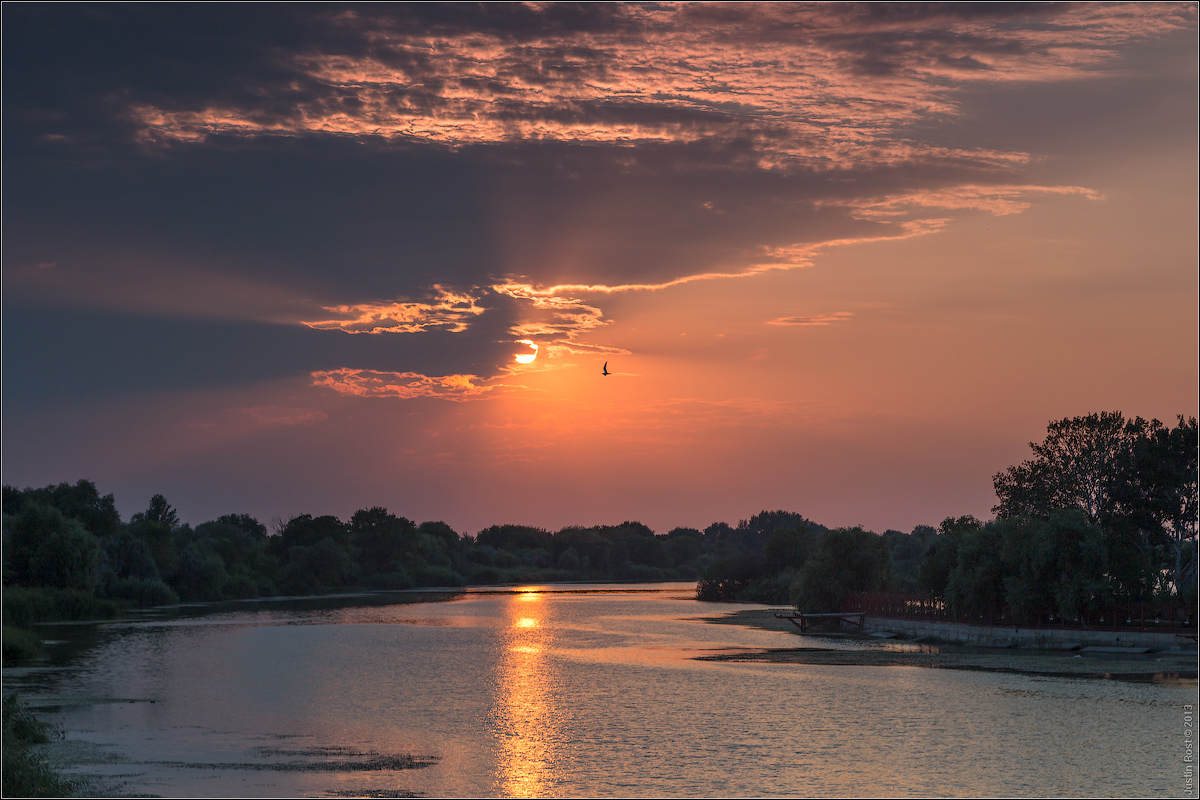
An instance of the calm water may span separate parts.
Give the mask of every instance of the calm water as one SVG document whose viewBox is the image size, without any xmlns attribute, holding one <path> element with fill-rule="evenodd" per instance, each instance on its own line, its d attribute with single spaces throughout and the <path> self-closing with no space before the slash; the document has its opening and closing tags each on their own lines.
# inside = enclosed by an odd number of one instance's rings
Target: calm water
<svg viewBox="0 0 1200 800">
<path fill-rule="evenodd" d="M 91 757 L 78 771 L 118 779 L 126 792 L 179 796 L 373 795 L 530 796 L 970 795 L 1177 796 L 1190 794 L 1184 787 L 1184 706 L 1197 701 L 1195 685 L 1137 683 L 914 668 L 696 662 L 693 657 L 727 648 L 830 646 L 830 641 L 704 622 L 729 607 L 695 602 L 690 583 L 571 591 L 469 591 L 447 601 L 361 605 L 361 601 L 252 605 L 183 617 L 57 628 L 52 668 L 5 671 L 5 687 L 42 700 L 63 699 L 50 714 Z"/>
</svg>

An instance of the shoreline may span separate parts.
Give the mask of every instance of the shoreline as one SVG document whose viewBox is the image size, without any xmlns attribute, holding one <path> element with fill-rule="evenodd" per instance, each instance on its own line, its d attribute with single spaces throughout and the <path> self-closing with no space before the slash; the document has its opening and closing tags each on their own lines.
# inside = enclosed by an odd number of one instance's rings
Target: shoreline
<svg viewBox="0 0 1200 800">
<path fill-rule="evenodd" d="M 1197 653 L 1195 649 L 1169 649 L 1154 653 L 1124 652 L 1078 652 L 1050 647 L 967 644 L 927 635 L 907 638 L 879 638 L 866 633 L 800 633 L 789 621 L 775 617 L 776 609 L 743 609 L 704 619 L 715 624 L 730 624 L 791 633 L 807 641 L 816 640 L 820 644 L 786 648 L 768 648 L 698 656 L 696 660 L 733 663 L 800 664 L 814 666 L 861 666 L 938 668 L 1055 677 L 1181 683 L 1194 686 L 1197 682 Z"/>
</svg>

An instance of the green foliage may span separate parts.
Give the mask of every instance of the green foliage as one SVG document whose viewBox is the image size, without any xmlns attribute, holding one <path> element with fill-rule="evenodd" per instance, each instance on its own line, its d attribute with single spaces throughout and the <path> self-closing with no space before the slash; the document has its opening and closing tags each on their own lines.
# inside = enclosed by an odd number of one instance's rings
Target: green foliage
<svg viewBox="0 0 1200 800">
<path fill-rule="evenodd" d="M 37 657 L 42 653 L 42 638 L 31 631 L 13 626 L 3 625 L 3 660 L 6 665 L 12 661 L 25 660 Z"/>
<path fill-rule="evenodd" d="M 250 575 L 243 573 L 239 573 L 228 577 L 223 586 L 223 594 L 226 599 L 252 599 L 262 596 L 257 581 Z"/>
<path fill-rule="evenodd" d="M 310 546 L 293 546 L 288 550 L 287 563 L 279 577 L 279 587 L 286 595 L 320 594 L 352 584 L 361 572 L 345 547 L 340 547 L 331 535 Z"/>
<path fill-rule="evenodd" d="M 101 548 L 95 537 L 88 533 L 77 520 L 67 518 L 56 508 L 27 501 L 16 516 L 5 518 L 5 581 L 21 585 L 47 586 L 93 592 L 101 577 Z"/>
<path fill-rule="evenodd" d="M 77 621 L 95 619 L 111 619 L 119 615 L 120 605 L 110 600 L 98 599 L 92 594 L 78 590 L 43 587 L 23 587 L 9 586 L 3 590 L 3 624 L 26 627 L 36 622 Z"/>
<path fill-rule="evenodd" d="M 424 566 L 417 571 L 415 577 L 415 584 L 422 587 L 455 587 L 464 585 L 465 581 L 461 575 L 449 567 L 433 566 Z"/>
<path fill-rule="evenodd" d="M 154 578 L 125 577 L 114 580 L 105 590 L 108 597 L 131 601 L 140 607 L 150 607 L 176 604 L 180 601 L 175 591 L 160 579 Z"/>
<path fill-rule="evenodd" d="M 1103 571 L 1104 553 L 1101 533 L 1079 510 L 1053 512 L 1049 521 L 1028 517 L 1019 517 L 992 524 L 1001 538 L 1001 552 L 994 555 L 1002 561 L 1005 574 L 1005 600 L 1008 610 L 1016 621 L 1026 623 L 1043 622 L 1063 618 L 1074 619 L 1085 613 L 1104 589 Z"/>
<path fill-rule="evenodd" d="M 350 542 L 350 529 L 336 517 L 328 515 L 313 518 L 310 514 L 303 514 L 292 518 L 288 521 L 279 535 L 275 539 L 274 545 L 285 553 L 292 547 L 310 547 L 327 538 L 332 540 L 335 546 L 347 546 Z"/>
<path fill-rule="evenodd" d="M 17 516 L 26 505 L 31 503 L 58 509 L 65 517 L 78 520 L 93 535 L 103 538 L 117 534 L 122 526 L 113 495 L 100 496 L 94 483 L 87 480 L 80 480 L 73 486 L 67 483 L 36 489 L 18 490 L 6 484 L 3 496 L 3 514 Z"/>
<path fill-rule="evenodd" d="M 702 601 L 723 602 L 733 602 L 738 600 L 741 592 L 749 586 L 749 582 L 726 578 L 703 578 L 697 582 L 695 593 L 697 599 Z"/>
<path fill-rule="evenodd" d="M 544 529 L 527 526 L 506 524 L 491 526 L 479 532 L 476 538 L 476 544 L 507 550 L 526 550 L 539 548 L 549 550 L 553 545 L 553 535 Z"/>
<path fill-rule="evenodd" d="M 160 580 L 160 574 L 152 552 L 146 541 L 126 531 L 105 541 L 106 560 L 112 578 L 117 579 L 131 578 L 145 580 Z"/>
<path fill-rule="evenodd" d="M 858 591 L 879 591 L 888 588 L 890 580 L 890 560 L 887 547 L 882 537 L 859 528 L 843 528 L 824 532 L 800 572 L 793 597 L 798 610 L 813 613 L 833 612 L 843 610 L 848 594 Z"/>
<path fill-rule="evenodd" d="M 928 526 L 918 526 L 911 535 L 895 530 L 884 531 L 883 537 L 891 559 L 893 584 L 895 589 L 908 593 L 916 592 L 919 587 L 919 569 L 928 539 L 936 535 L 936 531 Z M 921 529 L 928 532 L 925 536 L 920 533 Z"/>
<path fill-rule="evenodd" d="M 180 549 L 175 530 L 161 522 L 149 520 L 136 514 L 129 524 L 130 534 L 144 542 L 149 550 L 159 576 L 169 576 L 174 573 L 178 563 Z"/>
<path fill-rule="evenodd" d="M 698 600 L 729 602 L 741 599 L 741 594 L 756 581 L 770 574 L 769 564 L 763 552 L 737 550 L 730 551 L 716 559 L 706 571 L 702 580 L 698 582 L 696 594 Z"/>
<path fill-rule="evenodd" d="M 197 543 L 193 543 L 188 545 L 179 558 L 177 569 L 172 576 L 172 584 L 184 601 L 214 601 L 224 598 L 224 588 L 229 577 L 221 558 L 215 553 Z"/>
<path fill-rule="evenodd" d="M 612 542 L 595 529 L 575 527 L 561 529 L 553 538 L 553 547 L 560 557 L 568 550 L 573 550 L 578 560 L 581 577 L 592 577 L 610 574 L 612 569 L 614 547 Z"/>
<path fill-rule="evenodd" d="M 217 520 L 199 525 L 195 531 L 198 539 L 203 540 L 206 546 L 219 556 L 228 570 L 233 571 L 240 566 L 252 571 L 268 557 L 266 552 L 267 542 L 265 527 L 247 515 L 225 515 Z"/>
<path fill-rule="evenodd" d="M 357 511 L 349 521 L 350 538 L 361 554 L 361 562 L 369 573 L 390 571 L 395 565 L 403 564 L 409 554 L 416 548 L 418 535 L 417 527 L 413 522 L 390 513 L 382 506 Z"/>
<path fill-rule="evenodd" d="M 705 555 L 705 550 L 702 533 L 698 530 L 691 528 L 675 528 L 668 533 L 664 545 L 669 561 L 678 568 L 695 567 L 697 562 Z"/>
<path fill-rule="evenodd" d="M 948 517 L 940 525 L 937 531 L 922 532 L 927 543 L 918 567 L 917 578 L 917 587 L 929 597 L 946 599 L 949 582 L 957 563 L 959 542 L 965 537 L 978 531 L 983 524 L 972 516 L 966 515 L 958 518 Z"/>
<path fill-rule="evenodd" d="M 153 523 L 157 523 L 173 530 L 178 527 L 180 523 L 177 512 L 168 502 L 162 494 L 154 494 L 146 511 L 136 515 L 132 519 L 138 519 Z"/>
<path fill-rule="evenodd" d="M 31 746 L 48 742 L 55 731 L 51 726 L 39 720 L 22 704 L 15 693 L 6 695 L 3 700 L 3 763 L 2 793 L 4 797 L 59 797 L 71 795 L 79 788 L 78 783 L 63 777 L 55 772 Z"/>
<path fill-rule="evenodd" d="M 1004 564 L 1000 557 L 1002 540 L 1000 529 L 992 525 L 963 532 L 958 541 L 956 562 L 947 582 L 946 599 L 954 613 L 963 617 L 998 619 L 1002 613 L 1005 596 L 1005 573 Z"/>
<path fill-rule="evenodd" d="M 1104 524 L 1118 517 L 1133 518 L 1140 527 L 1156 526 L 1168 530 L 1182 540 L 1196 537 L 1197 497 L 1197 420 L 1180 417 L 1178 426 L 1171 430 L 1157 420 L 1147 421 L 1139 417 L 1127 421 L 1120 412 L 1105 412 L 1051 422 L 1044 442 L 1030 444 L 1034 458 L 996 474 L 993 479 L 999 504 L 993 509 L 999 518 L 1029 516 L 1047 519 L 1055 509 L 1075 508 L 1083 512 L 1091 521 Z"/>
<path fill-rule="evenodd" d="M 759 539 L 764 540 L 776 531 L 785 530 L 796 531 L 809 529 L 816 525 L 799 514 L 782 510 L 770 511 L 765 510 L 738 524 L 738 530 L 751 534 Z"/>
<path fill-rule="evenodd" d="M 246 514 L 226 514 L 214 521 L 219 524 L 236 528 L 242 532 L 248 540 L 256 542 L 266 541 L 267 535 L 266 526 L 250 515 Z"/>
<path fill-rule="evenodd" d="M 1050 422 L 1044 443 L 1031 443 L 1034 458 L 993 476 L 998 502 L 994 510 L 999 518 L 1031 517 L 1047 520 L 1059 509 L 1077 509 L 1103 528 L 1111 592 L 1114 596 L 1143 599 L 1161 589 L 1161 573 L 1169 571 L 1176 596 L 1190 589 L 1190 576 L 1184 573 L 1184 544 L 1197 538 L 1197 424 L 1195 418 L 1178 417 L 1178 426 L 1169 429 L 1157 420 L 1127 419 L 1117 411 Z"/>
<path fill-rule="evenodd" d="M 4 696 L 2 712 L 4 739 L 11 737 L 16 740 L 28 744 L 44 744 L 51 741 L 54 730 L 49 724 L 37 719 L 34 715 L 19 699 L 17 693 L 11 693 Z"/>
<path fill-rule="evenodd" d="M 919 590 L 926 595 L 933 598 L 945 598 L 947 586 L 957 560 L 957 539 L 949 535 L 941 535 L 928 543 L 919 565 L 917 582 Z"/>
<path fill-rule="evenodd" d="M 733 526 L 719 521 L 702 530 L 678 527 L 662 537 L 641 523 L 564 528 L 555 533 L 526 525 L 493 525 L 474 537 L 460 536 L 444 522 L 414 523 L 379 506 L 357 511 L 346 524 L 334 516 L 301 515 L 274 526 L 275 536 L 249 514 L 227 514 L 191 530 L 161 494 L 123 527 L 112 502 L 87 481 L 30 491 L 4 487 L 5 613 L 25 619 L 83 618 L 109 613 L 95 600 L 94 591 L 141 605 L 263 596 L 280 592 L 301 595 L 366 587 L 385 588 L 562 580 L 656 580 L 696 577 L 699 598 L 777 603 L 789 598 L 806 611 L 839 610 L 850 592 L 901 589 L 944 599 L 952 610 L 968 616 L 1008 614 L 1024 619 L 1080 615 L 1101 601 L 1151 599 L 1170 588 L 1188 598 L 1196 595 L 1196 422 L 1182 419 L 1176 428 L 1110 413 L 1052 423 L 1045 443 L 1034 446 L 1034 459 L 995 476 L 1001 521 L 985 526 L 972 517 L 947 518 L 938 529 L 919 525 L 909 534 L 889 529 L 881 537 L 859 529 L 828 530 L 790 511 L 763 511 Z M 19 593 L 20 585 L 74 588 L 52 601 Z M 1077 508 L 1079 514 L 1062 516 L 1060 507 Z"/>
<path fill-rule="evenodd" d="M 803 567 L 818 537 L 808 526 L 795 528 L 778 528 L 769 534 L 763 550 L 766 559 L 773 569 L 782 570 L 798 570 Z"/>
<path fill-rule="evenodd" d="M 740 600 L 765 604 L 784 605 L 791 603 L 800 578 L 800 571 L 792 569 L 786 569 L 784 571 L 764 576 L 752 582 L 739 593 Z"/>
<path fill-rule="evenodd" d="M 994 510 L 998 517 L 1030 516 L 1046 519 L 1054 508 L 1079 508 L 1093 521 L 1107 520 L 1116 510 L 1115 490 L 1132 457 L 1135 440 L 1144 434 L 1146 423 L 1140 419 L 1128 421 L 1118 412 L 1103 412 L 1082 417 L 1064 419 L 1050 423 L 1046 439 L 1041 444 L 1029 443 L 1035 458 L 995 475 L 993 481 L 999 503 Z"/>
</svg>

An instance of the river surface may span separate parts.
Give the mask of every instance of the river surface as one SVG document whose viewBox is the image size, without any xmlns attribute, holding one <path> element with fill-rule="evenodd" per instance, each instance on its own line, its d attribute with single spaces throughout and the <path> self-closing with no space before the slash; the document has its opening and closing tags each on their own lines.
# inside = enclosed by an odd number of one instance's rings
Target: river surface
<svg viewBox="0 0 1200 800">
<path fill-rule="evenodd" d="M 1115 681 L 908 667 L 826 666 L 698 661 L 695 657 L 744 648 L 864 645 L 706 621 L 731 607 L 695 601 L 692 583 L 638 586 L 552 586 L 466 591 L 440 597 L 416 594 L 230 605 L 155 613 L 119 622 L 45 627 L 56 640 L 45 666 L 4 670 L 5 690 L 17 689 L 65 731 L 75 774 L 104 778 L 108 792 L 173 796 L 851 796 L 1195 796 L 1185 783 L 1185 745 L 1195 741 L 1196 683 Z"/>
</svg>

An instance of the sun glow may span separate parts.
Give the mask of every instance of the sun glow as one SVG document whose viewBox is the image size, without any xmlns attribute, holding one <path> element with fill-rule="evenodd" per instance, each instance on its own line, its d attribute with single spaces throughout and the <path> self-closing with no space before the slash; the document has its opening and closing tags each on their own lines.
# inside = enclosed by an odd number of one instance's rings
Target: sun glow
<svg viewBox="0 0 1200 800">
<path fill-rule="evenodd" d="M 536 359 L 539 349 L 538 345 L 528 339 L 517 340 L 517 343 L 526 345 L 532 349 L 533 352 L 517 354 L 514 357 L 516 362 L 522 364 L 527 364 L 531 363 Z"/>
</svg>

